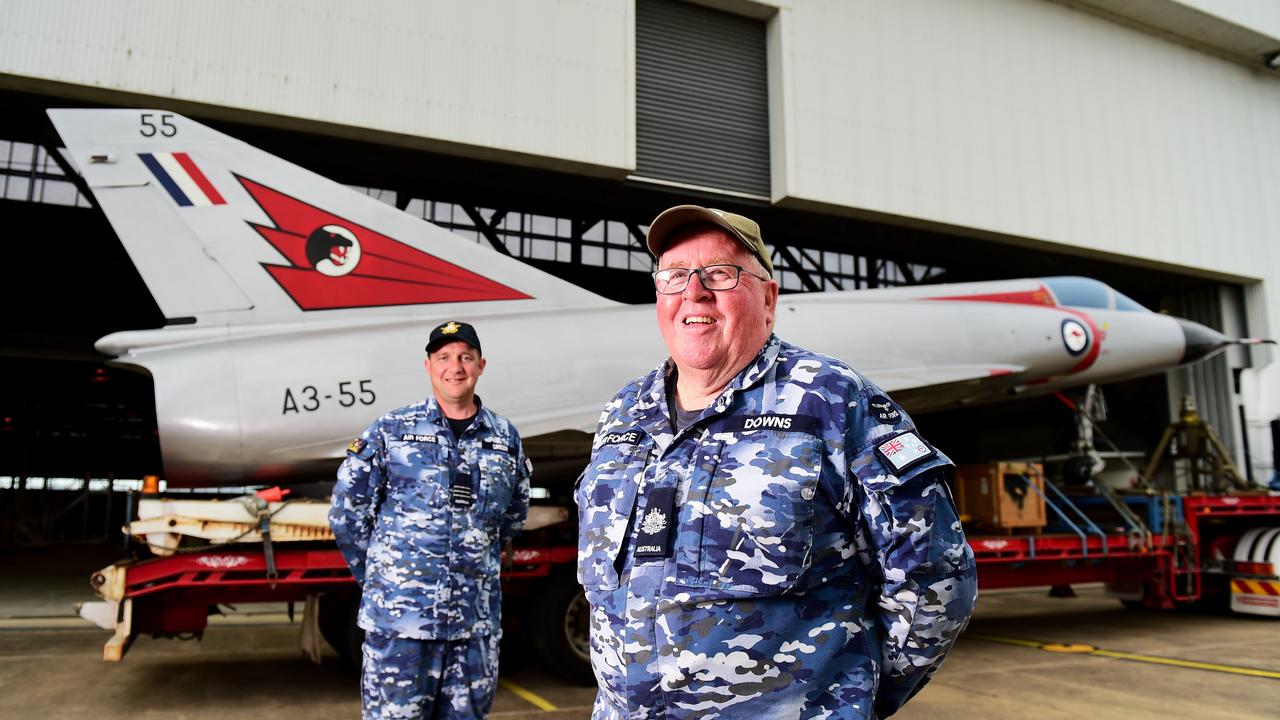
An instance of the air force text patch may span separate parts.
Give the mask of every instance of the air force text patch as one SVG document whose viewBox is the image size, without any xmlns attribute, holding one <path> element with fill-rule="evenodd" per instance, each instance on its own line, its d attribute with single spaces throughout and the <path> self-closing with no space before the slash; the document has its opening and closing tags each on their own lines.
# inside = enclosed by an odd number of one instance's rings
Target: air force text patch
<svg viewBox="0 0 1280 720">
<path fill-rule="evenodd" d="M 895 473 L 899 473 L 935 457 L 937 452 L 913 431 L 907 431 L 893 436 L 877 445 L 875 451 L 885 465 Z"/>
<path fill-rule="evenodd" d="M 401 441 L 406 442 L 415 442 L 438 443 L 440 442 L 439 437 L 435 435 L 415 434 L 406 433 L 401 435 Z"/>
<path fill-rule="evenodd" d="M 630 430 L 606 433 L 601 439 L 601 445 L 624 444 L 631 445 L 638 444 L 643 436 L 642 430 L 632 429 Z"/>
</svg>

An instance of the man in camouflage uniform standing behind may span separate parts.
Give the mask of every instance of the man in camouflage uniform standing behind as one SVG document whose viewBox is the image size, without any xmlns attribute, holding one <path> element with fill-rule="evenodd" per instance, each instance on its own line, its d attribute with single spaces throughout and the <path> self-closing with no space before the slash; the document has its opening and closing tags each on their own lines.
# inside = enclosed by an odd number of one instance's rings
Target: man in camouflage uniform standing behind
<svg viewBox="0 0 1280 720">
<path fill-rule="evenodd" d="M 843 363 L 784 342 L 772 333 L 778 290 L 757 223 L 738 215 L 686 204 L 662 212 L 649 228 L 647 246 L 659 261 L 655 277 L 658 325 L 671 357 L 654 371 L 627 384 L 602 412 L 591 459 L 575 493 L 580 518 L 579 577 L 591 605 L 591 661 L 599 684 L 593 718 L 870 718 L 890 716 L 927 682 L 965 626 L 976 599 L 975 564 L 942 476 L 950 461 L 920 437 L 909 417 L 869 380 Z"/>
<path fill-rule="evenodd" d="M 466 323 L 448 322 L 432 330 L 426 349 L 432 393 L 424 402 L 395 410 L 374 421 L 349 448 L 334 490 L 329 519 L 338 543 L 362 592 L 358 623 L 364 630 L 362 694 L 363 718 L 484 718 L 494 699 L 501 631 L 499 570 L 501 548 L 523 525 L 528 509 L 530 468 L 514 425 L 482 405 L 474 387 L 485 366 L 475 329 Z"/>
</svg>

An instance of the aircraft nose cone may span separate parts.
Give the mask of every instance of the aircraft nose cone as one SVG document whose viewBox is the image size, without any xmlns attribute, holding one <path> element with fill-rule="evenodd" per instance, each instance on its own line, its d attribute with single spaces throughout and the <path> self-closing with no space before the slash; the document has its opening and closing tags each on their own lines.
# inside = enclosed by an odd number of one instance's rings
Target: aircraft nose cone
<svg viewBox="0 0 1280 720">
<path fill-rule="evenodd" d="M 1208 357 L 1228 346 L 1235 343 L 1234 339 L 1208 327 L 1192 321 L 1180 318 L 1174 318 L 1181 328 L 1185 339 L 1185 347 L 1181 364 L 1195 362 Z"/>
</svg>

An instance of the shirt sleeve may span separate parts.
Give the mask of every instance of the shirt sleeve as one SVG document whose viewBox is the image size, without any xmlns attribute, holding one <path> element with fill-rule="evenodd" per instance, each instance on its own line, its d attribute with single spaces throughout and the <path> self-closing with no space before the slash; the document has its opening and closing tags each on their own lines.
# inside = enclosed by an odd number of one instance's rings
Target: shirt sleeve
<svg viewBox="0 0 1280 720">
<path fill-rule="evenodd" d="M 517 439 L 515 482 L 511 495 L 511 499 L 503 517 L 500 532 L 500 539 L 504 541 L 517 535 L 522 531 L 527 517 L 530 495 L 530 483 L 532 475 L 532 464 L 524 453 L 522 443 Z"/>
<path fill-rule="evenodd" d="M 905 414 L 891 431 L 882 424 L 866 433 L 878 436 L 851 460 L 851 475 L 856 479 L 852 510 L 859 512 L 869 535 L 871 556 L 882 577 L 877 605 L 883 641 L 881 675 L 875 702 L 878 717 L 889 717 L 924 686 L 941 664 L 969 620 L 977 597 L 976 568 L 972 551 L 966 541 L 944 475 L 950 461 L 922 440 Z M 906 451 L 907 455 L 894 454 L 896 440 L 922 449 Z"/>
<path fill-rule="evenodd" d="M 375 421 L 348 448 L 347 455 L 338 470 L 329 513 L 329 523 L 334 533 L 336 542 L 358 584 L 363 585 L 365 577 L 366 557 L 369 541 L 382 495 L 385 472 L 382 436 Z"/>
</svg>

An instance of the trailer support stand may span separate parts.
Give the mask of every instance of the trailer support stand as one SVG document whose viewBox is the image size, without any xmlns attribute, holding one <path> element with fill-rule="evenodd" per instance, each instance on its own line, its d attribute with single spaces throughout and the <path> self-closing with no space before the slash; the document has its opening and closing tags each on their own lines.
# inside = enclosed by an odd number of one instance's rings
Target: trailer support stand
<svg viewBox="0 0 1280 720">
<path fill-rule="evenodd" d="M 129 598 L 122 601 L 119 606 L 119 613 L 114 633 L 103 647 L 103 662 L 120 662 L 135 637 L 132 632 L 132 618 L 133 600 Z"/>
</svg>

